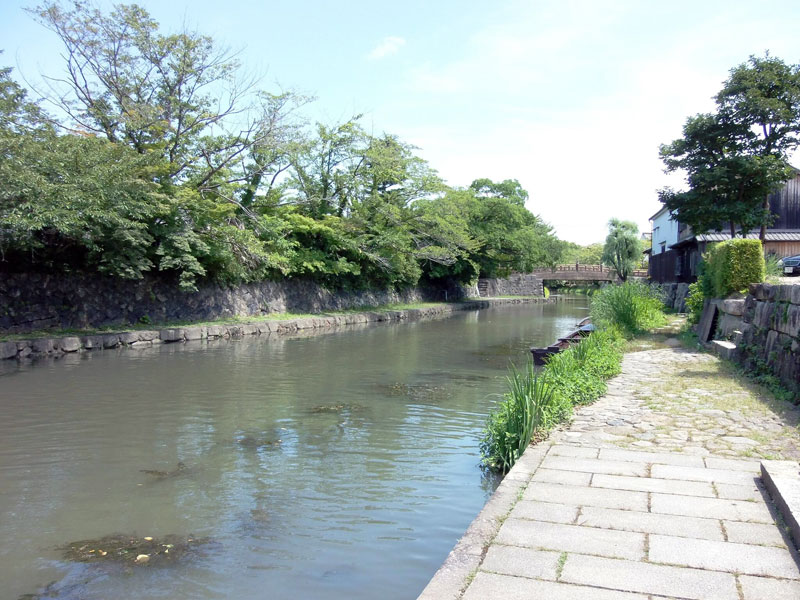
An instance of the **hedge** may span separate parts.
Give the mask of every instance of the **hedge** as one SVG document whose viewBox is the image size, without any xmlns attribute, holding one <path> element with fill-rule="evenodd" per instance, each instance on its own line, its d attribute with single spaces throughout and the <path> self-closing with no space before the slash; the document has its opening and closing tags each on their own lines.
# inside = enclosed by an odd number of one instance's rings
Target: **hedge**
<svg viewBox="0 0 800 600">
<path fill-rule="evenodd" d="M 737 238 L 725 241 L 715 245 L 706 253 L 705 260 L 706 264 L 705 273 L 714 297 L 722 298 L 732 293 L 746 291 L 750 283 L 763 283 L 766 273 L 764 256 L 761 242 L 756 239 L 741 239 Z"/>
</svg>

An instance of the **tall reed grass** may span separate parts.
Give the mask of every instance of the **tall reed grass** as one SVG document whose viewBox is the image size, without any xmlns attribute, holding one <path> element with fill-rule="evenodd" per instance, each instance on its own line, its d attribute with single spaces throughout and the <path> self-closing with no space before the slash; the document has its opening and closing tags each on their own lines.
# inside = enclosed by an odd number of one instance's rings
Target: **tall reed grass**
<svg viewBox="0 0 800 600">
<path fill-rule="evenodd" d="M 657 290 L 646 284 L 639 282 L 629 281 L 619 285 L 608 285 L 597 292 L 593 297 L 591 305 L 591 315 L 594 324 L 599 327 L 618 327 L 625 336 L 631 336 L 665 324 L 666 320 L 663 304 L 660 299 Z"/>
<path fill-rule="evenodd" d="M 510 469 L 535 436 L 544 434 L 556 425 L 569 419 L 574 405 L 589 403 L 606 392 L 605 380 L 619 372 L 621 363 L 623 338 L 615 328 L 594 333 L 579 344 L 551 357 L 546 366 L 538 372 L 530 359 L 521 372 L 512 365 L 508 379 L 508 390 L 503 399 L 489 416 L 481 443 L 481 450 L 484 466 L 505 473 Z"/>
</svg>

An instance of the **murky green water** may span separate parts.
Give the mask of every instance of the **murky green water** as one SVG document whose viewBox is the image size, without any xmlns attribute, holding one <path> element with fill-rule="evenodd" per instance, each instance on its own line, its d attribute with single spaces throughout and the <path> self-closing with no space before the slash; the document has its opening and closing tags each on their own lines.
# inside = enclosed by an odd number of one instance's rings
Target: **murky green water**
<svg viewBox="0 0 800 600">
<path fill-rule="evenodd" d="M 0 587 L 4 599 L 47 590 L 47 597 L 80 600 L 147 598 L 412 599 L 420 592 L 497 485 L 479 469 L 478 441 L 486 414 L 502 392 L 508 361 L 524 361 L 530 344 L 548 344 L 586 314 L 585 301 L 547 305 L 527 305 L 464 313 L 438 321 L 341 329 L 335 333 L 299 338 L 253 338 L 209 344 L 167 345 L 144 350 L 102 351 L 20 366 L 6 362 L 0 368 Z M 119 567 L 65 561 L 57 547 L 73 541 L 100 537 L 115 533 L 160 537 L 171 534 L 209 537 L 215 542 L 173 564 Z M 140 470 L 175 471 L 180 460 L 187 466 L 170 477 L 158 477 Z"/>
</svg>

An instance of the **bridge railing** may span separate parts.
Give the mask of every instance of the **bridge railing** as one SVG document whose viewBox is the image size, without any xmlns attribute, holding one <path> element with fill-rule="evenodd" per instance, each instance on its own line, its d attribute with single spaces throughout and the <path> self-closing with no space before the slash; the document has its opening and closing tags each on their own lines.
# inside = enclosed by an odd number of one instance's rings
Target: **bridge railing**
<svg viewBox="0 0 800 600">
<path fill-rule="evenodd" d="M 565 264 L 557 265 L 551 268 L 543 268 L 535 269 L 532 273 L 543 273 L 572 272 L 588 272 L 616 274 L 615 270 L 601 264 L 587 264 L 574 263 L 570 264 Z M 645 269 L 636 269 L 631 274 L 632 277 L 648 277 L 648 271 Z"/>
</svg>

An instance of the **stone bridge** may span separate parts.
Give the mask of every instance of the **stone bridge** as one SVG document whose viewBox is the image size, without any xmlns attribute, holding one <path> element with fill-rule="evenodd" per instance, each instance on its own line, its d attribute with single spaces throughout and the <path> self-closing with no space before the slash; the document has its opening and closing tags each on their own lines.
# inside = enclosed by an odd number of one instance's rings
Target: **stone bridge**
<svg viewBox="0 0 800 600">
<path fill-rule="evenodd" d="M 543 280 L 576 281 L 609 282 L 620 281 L 616 271 L 603 265 L 590 265 L 574 263 L 575 264 L 557 265 L 552 268 L 543 268 L 534 270 L 532 273 Z M 631 274 L 631 278 L 646 278 L 648 274 L 647 270 L 636 270 Z"/>
</svg>

